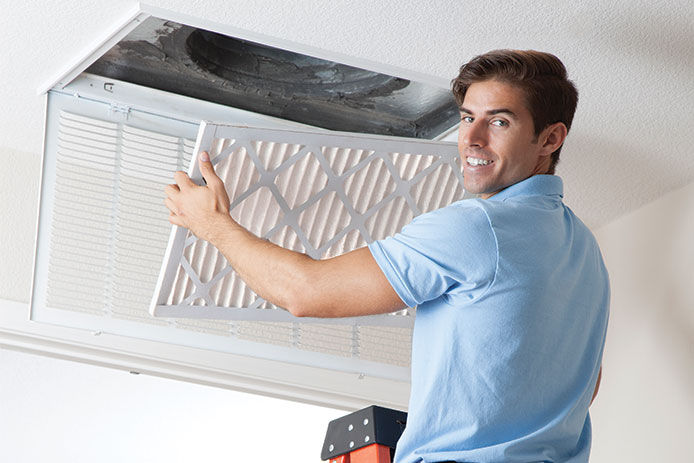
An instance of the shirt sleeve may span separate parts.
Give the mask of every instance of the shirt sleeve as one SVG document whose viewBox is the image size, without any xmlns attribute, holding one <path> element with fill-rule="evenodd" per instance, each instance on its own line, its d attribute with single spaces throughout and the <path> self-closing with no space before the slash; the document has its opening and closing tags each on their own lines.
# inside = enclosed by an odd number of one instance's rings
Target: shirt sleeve
<svg viewBox="0 0 694 463">
<path fill-rule="evenodd" d="M 369 246 L 371 253 L 393 288 L 405 304 L 412 307 L 446 294 L 450 297 L 461 297 L 465 300 L 473 300 L 480 296 L 493 281 L 495 275 L 498 256 L 496 239 L 485 210 L 471 200 L 457 202 L 444 208 L 418 216 L 394 236 L 372 242 Z"/>
</svg>

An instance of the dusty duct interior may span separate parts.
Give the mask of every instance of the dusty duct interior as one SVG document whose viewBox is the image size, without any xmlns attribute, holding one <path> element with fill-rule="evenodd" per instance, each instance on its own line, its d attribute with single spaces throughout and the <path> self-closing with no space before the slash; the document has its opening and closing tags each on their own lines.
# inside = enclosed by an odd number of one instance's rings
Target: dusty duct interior
<svg viewBox="0 0 694 463">
<path fill-rule="evenodd" d="M 457 124 L 458 112 L 450 91 L 421 83 L 267 46 L 156 18 L 150 17 L 86 70 L 90 73 L 310 125 L 333 130 L 421 138 L 434 138 Z"/>
<path fill-rule="evenodd" d="M 270 85 L 286 96 L 308 97 L 312 96 L 325 98 L 355 96 L 378 96 L 387 95 L 408 85 L 409 81 L 346 65 L 262 45 L 212 32 L 196 29 L 186 39 L 186 49 L 191 58 L 204 69 L 240 86 L 245 86 L 251 89 L 261 89 Z"/>
</svg>

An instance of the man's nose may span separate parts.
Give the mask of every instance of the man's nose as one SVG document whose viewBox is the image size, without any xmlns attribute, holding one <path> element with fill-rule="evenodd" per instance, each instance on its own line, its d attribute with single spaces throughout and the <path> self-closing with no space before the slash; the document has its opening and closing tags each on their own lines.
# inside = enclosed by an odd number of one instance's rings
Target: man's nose
<svg viewBox="0 0 694 463">
<path fill-rule="evenodd" d="M 482 121 L 475 121 L 466 125 L 461 125 L 460 129 L 462 133 L 461 136 L 461 140 L 464 146 L 475 146 L 482 147 L 486 145 L 487 136 L 486 129 L 486 124 Z"/>
</svg>

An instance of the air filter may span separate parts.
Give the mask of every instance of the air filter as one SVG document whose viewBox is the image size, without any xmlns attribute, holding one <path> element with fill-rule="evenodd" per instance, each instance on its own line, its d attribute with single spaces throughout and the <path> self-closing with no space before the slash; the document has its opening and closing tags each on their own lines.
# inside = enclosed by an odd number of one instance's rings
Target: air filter
<svg viewBox="0 0 694 463">
<path fill-rule="evenodd" d="M 195 182 L 202 183 L 196 156 L 203 151 L 209 152 L 217 173 L 224 182 L 231 201 L 230 210 L 233 218 L 255 234 L 285 248 L 305 253 L 315 259 L 333 257 L 396 233 L 416 215 L 441 207 L 463 197 L 462 178 L 456 144 L 387 137 L 267 129 L 202 122 L 188 173 Z M 391 314 L 339 319 L 299 318 L 257 296 L 240 278 L 217 249 L 192 235 L 188 230 L 173 226 L 150 311 L 156 317 L 315 323 L 411 327 L 413 320 L 411 308 Z"/>
</svg>

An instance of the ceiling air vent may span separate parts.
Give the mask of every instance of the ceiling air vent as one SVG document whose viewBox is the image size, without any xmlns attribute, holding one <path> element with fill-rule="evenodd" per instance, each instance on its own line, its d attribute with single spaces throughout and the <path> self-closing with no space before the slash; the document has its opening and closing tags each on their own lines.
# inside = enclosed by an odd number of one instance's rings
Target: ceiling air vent
<svg viewBox="0 0 694 463">
<path fill-rule="evenodd" d="M 316 258 L 340 254 L 393 233 L 414 216 L 463 197 L 455 144 L 420 139 L 439 136 L 456 124 L 457 112 L 446 87 L 422 83 L 403 72 L 382 73 L 326 59 L 319 50 L 291 45 L 287 51 L 279 41 L 216 24 L 199 24 L 191 19 L 153 8 L 140 6 L 86 56 L 41 90 L 48 93 L 40 207 L 31 306 L 31 321 L 99 335 L 99 339 L 138 339 L 165 352 L 171 344 L 191 350 L 191 358 L 210 359 L 216 354 L 233 355 L 237 365 L 266 365 L 263 375 L 276 375 L 277 365 L 290 364 L 276 381 L 305 388 L 307 398 L 326 390 L 325 401 L 337 387 L 333 375 L 337 371 L 353 379 L 342 396 L 387 397 L 408 382 L 412 318 L 408 313 L 341 320 L 299 320 L 254 295 L 215 249 L 169 224 L 163 191 L 176 170 L 186 170 L 199 180 L 195 158 L 201 149 L 211 150 L 232 199 L 232 215 L 258 235 Z M 297 364 L 314 372 L 310 379 L 291 377 Z M 266 391 L 281 391 L 271 380 Z"/>
</svg>

